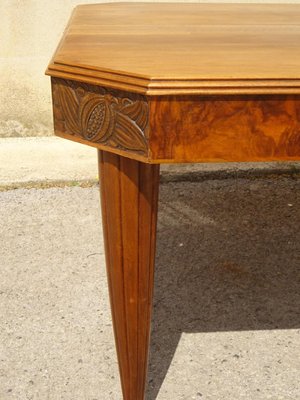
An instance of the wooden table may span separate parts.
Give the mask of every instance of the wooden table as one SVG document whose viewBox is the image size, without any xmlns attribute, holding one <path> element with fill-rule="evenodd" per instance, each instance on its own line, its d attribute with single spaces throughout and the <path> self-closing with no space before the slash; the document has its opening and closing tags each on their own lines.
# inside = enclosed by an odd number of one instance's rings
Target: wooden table
<svg viewBox="0 0 300 400">
<path fill-rule="evenodd" d="M 160 163 L 296 160 L 300 160 L 300 5 L 277 5 L 117 3 L 110 4 L 80 6 L 76 8 L 47 71 L 52 78 L 52 89 L 55 133 L 59 136 L 96 147 L 99 154 L 99 169 L 107 270 L 113 321 L 124 400 L 143 400 L 147 371 L 153 284 L 159 176 Z"/>
</svg>

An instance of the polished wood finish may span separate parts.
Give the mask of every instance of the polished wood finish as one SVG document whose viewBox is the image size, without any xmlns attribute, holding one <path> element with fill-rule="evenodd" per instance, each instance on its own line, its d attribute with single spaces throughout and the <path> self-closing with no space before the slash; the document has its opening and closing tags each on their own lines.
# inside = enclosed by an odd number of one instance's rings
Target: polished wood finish
<svg viewBox="0 0 300 400">
<path fill-rule="evenodd" d="M 289 93 L 300 93 L 300 4 L 217 4 L 115 3 L 111 4 L 81 5 L 75 9 L 63 38 L 48 69 L 49 75 L 110 87 L 152 95 L 171 94 L 238 94 Z"/>
<path fill-rule="evenodd" d="M 300 95 L 213 96 L 215 97 L 190 95 L 182 96 L 145 96 L 52 77 L 54 120 L 55 131 L 57 135 L 84 143 L 128 157 L 149 163 L 191 162 L 299 160 L 300 156 Z"/>
<path fill-rule="evenodd" d="M 114 329 L 124 400 L 144 400 L 148 354 L 153 286 L 155 244 L 159 177 L 159 166 L 146 164 L 103 151 L 99 151 L 99 166 L 103 227 L 105 242 L 106 262 Z"/>
<path fill-rule="evenodd" d="M 93 144 L 100 149 L 109 149 L 119 154 L 124 154 L 128 153 L 138 158 L 148 158 L 148 118 L 149 112 L 147 99 L 143 96 L 82 83 L 74 81 L 52 78 L 52 91 L 55 133 L 60 136 L 65 136 L 87 144 Z"/>
<path fill-rule="evenodd" d="M 52 78 L 52 89 L 55 135 L 99 148 L 99 168 L 107 269 L 114 328 L 124 400 L 144 400 L 147 367 L 153 282 L 159 167 L 160 163 L 187 162 L 300 160 L 300 4 L 213 4 L 116 3 L 77 6 L 47 71 Z"/>
<path fill-rule="evenodd" d="M 209 98 L 196 96 L 164 96 L 151 101 L 150 108 L 150 143 L 151 159 L 161 163 L 168 162 L 194 162 L 253 161 L 300 160 L 300 96 L 222 96 Z"/>
</svg>

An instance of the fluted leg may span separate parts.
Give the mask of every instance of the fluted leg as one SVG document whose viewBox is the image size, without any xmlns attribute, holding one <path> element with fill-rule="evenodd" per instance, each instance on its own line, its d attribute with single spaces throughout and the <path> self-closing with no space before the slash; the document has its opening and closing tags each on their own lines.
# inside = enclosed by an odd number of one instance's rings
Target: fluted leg
<svg viewBox="0 0 300 400">
<path fill-rule="evenodd" d="M 159 166 L 146 164 L 107 152 L 99 151 L 99 170 L 103 225 L 107 271 L 113 322 L 123 394 L 124 400 L 144 400 L 147 370 L 152 302 L 157 210 L 159 179 Z"/>
</svg>

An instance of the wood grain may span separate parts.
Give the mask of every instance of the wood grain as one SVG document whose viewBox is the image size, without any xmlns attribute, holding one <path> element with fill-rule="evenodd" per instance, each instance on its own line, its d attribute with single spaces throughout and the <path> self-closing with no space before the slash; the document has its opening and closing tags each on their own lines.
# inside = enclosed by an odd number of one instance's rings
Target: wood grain
<svg viewBox="0 0 300 400">
<path fill-rule="evenodd" d="M 155 246 L 159 176 L 159 166 L 145 164 L 107 152 L 99 151 L 99 171 L 106 259 L 112 314 L 122 387 L 124 400 L 144 400 L 144 395 L 147 370 L 152 302 Z"/>
<path fill-rule="evenodd" d="M 46 73 L 50 75 L 125 90 L 152 95 L 183 94 L 285 94 L 300 93 L 300 4 L 243 4 L 117 3 L 113 4 L 81 5 L 76 8 Z"/>
<path fill-rule="evenodd" d="M 148 358 L 152 301 L 159 175 L 159 164 L 173 162 L 259 161 L 286 160 L 300 160 L 300 4 L 216 4 L 118 3 L 77 6 L 47 71 L 52 77 L 52 90 L 55 134 L 99 149 L 99 171 L 107 272 L 114 330 L 124 400 L 144 400 Z"/>
<path fill-rule="evenodd" d="M 165 96 L 152 98 L 150 106 L 150 147 L 152 160 L 156 162 L 192 162 L 245 161 L 300 160 L 300 96 L 245 96 L 241 97 L 233 96 L 214 97 L 186 96 Z"/>
<path fill-rule="evenodd" d="M 300 95 L 232 96 L 145 96 L 52 77 L 54 121 L 55 133 L 60 136 L 148 163 L 187 162 L 256 161 L 300 160 Z"/>
<path fill-rule="evenodd" d="M 147 155 L 148 151 L 148 104 L 145 97 L 139 95 L 106 89 L 102 87 L 66 80 L 56 78 L 52 78 L 52 90 L 54 121 L 54 126 L 56 134 L 74 136 L 80 138 L 87 143 L 94 143 L 99 144 L 99 147 L 118 149 L 136 153 L 140 155 Z"/>
</svg>

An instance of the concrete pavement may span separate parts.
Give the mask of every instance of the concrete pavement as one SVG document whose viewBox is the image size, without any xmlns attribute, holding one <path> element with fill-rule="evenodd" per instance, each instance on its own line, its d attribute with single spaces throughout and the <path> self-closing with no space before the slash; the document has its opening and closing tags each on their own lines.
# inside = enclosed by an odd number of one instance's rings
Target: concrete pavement
<svg viewBox="0 0 300 400">
<path fill-rule="evenodd" d="M 97 153 L 94 148 L 55 137 L 32 137 L 28 138 L 0 138 L 0 186 L 22 186 L 32 183 L 39 183 L 72 182 L 86 180 L 97 181 Z"/>
<path fill-rule="evenodd" d="M 229 400 L 296 400 L 300 398 L 299 376 L 300 372 L 300 258 L 300 181 L 298 177 L 281 177 L 254 179 L 237 178 L 196 182 L 168 182 L 161 185 L 160 196 L 153 325 L 149 379 L 148 400 Z M 109 307 L 105 272 L 98 187 L 74 187 L 4 191 L 0 193 L 0 234 L 2 239 L 0 257 L 0 400 L 120 400 L 121 396 Z"/>
<path fill-rule="evenodd" d="M 94 148 L 56 137 L 31 137 L 27 138 L 0 138 L 0 189 L 22 187 L 56 186 L 66 184 L 70 185 L 85 182 L 94 183 L 98 180 L 97 161 L 97 152 Z M 190 180 L 194 180 L 235 177 L 253 176 L 259 176 L 284 172 L 290 174 L 298 173 L 300 169 L 300 162 L 280 163 L 235 163 L 166 165 L 162 166 L 163 179 L 170 180 L 186 180 L 188 175 Z"/>
</svg>

